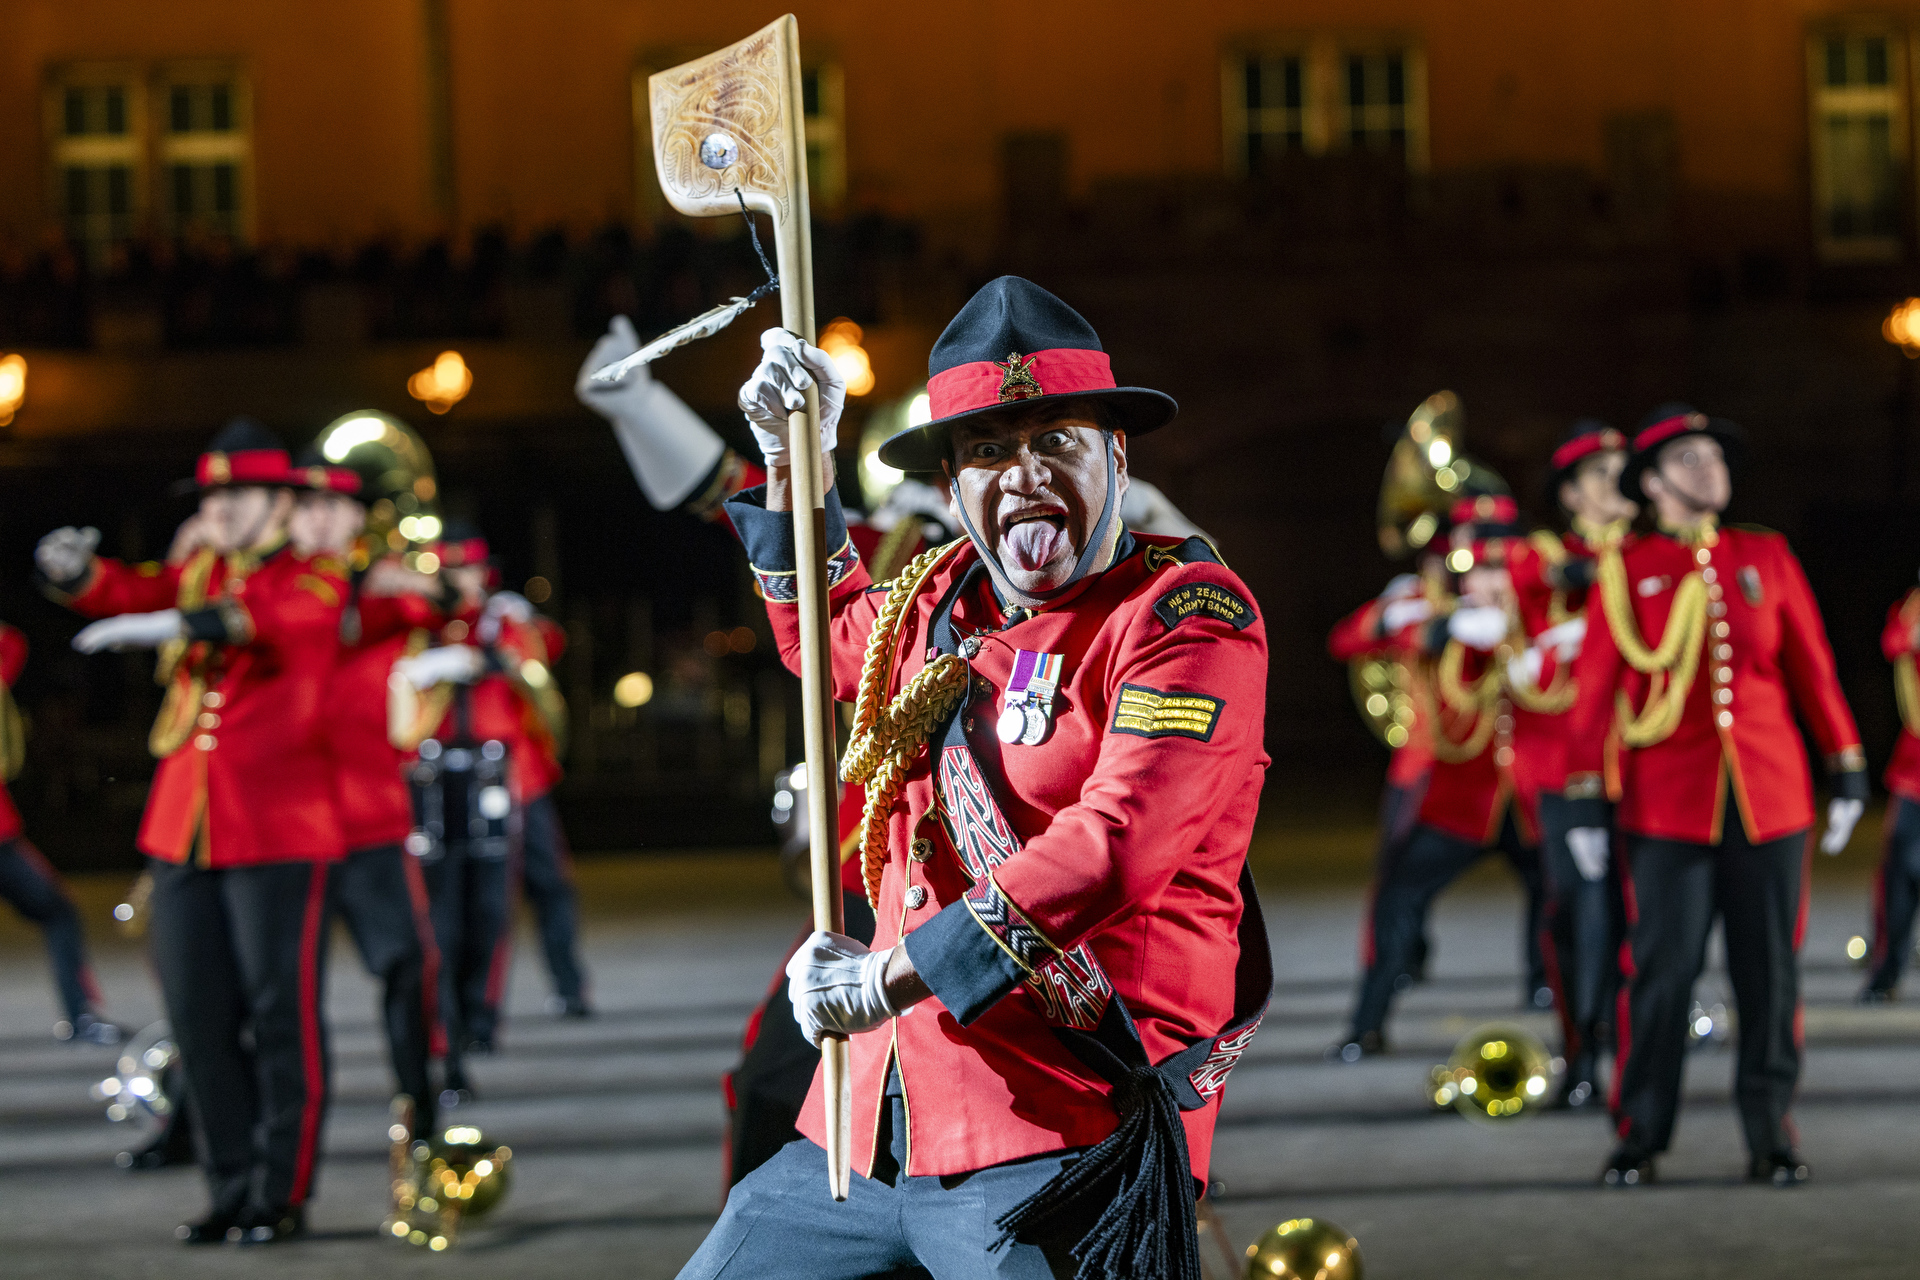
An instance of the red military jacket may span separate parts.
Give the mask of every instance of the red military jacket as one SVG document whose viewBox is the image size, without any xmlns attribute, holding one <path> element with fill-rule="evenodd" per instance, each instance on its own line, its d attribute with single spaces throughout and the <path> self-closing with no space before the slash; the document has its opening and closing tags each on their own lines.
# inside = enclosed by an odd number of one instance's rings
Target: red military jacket
<svg viewBox="0 0 1920 1280">
<path fill-rule="evenodd" d="M 1523 628 L 1531 640 L 1573 618 L 1588 616 L 1591 592 L 1586 586 L 1564 591 L 1553 583 L 1551 571 L 1556 561 L 1544 554 L 1534 540 L 1555 536 L 1539 532 L 1525 543 L 1515 542 L 1508 566 L 1518 599 Z M 1528 743 L 1530 767 L 1542 790 L 1558 793 L 1566 787 L 1567 743 L 1572 721 L 1569 714 L 1541 715 Z M 1557 538 L 1569 558 L 1594 558 L 1603 549 L 1571 529 Z M 1559 664 L 1549 655 L 1541 672 L 1540 688 L 1550 688 Z M 1617 760 L 1617 742 L 1609 738 L 1603 753 L 1610 766 Z M 1631 545 L 1632 535 L 1628 533 L 1621 545 Z"/>
<path fill-rule="evenodd" d="M 421 596 L 360 596 L 350 606 L 357 621 L 357 637 L 341 645 L 328 688 L 324 735 L 334 774 L 336 803 L 346 848 L 354 851 L 403 842 L 413 826 L 411 796 L 403 774 L 409 754 L 391 745 L 388 722 L 388 682 L 394 663 L 405 654 L 414 630 L 436 628 L 442 621 L 438 610 Z"/>
<path fill-rule="evenodd" d="M 1905 719 L 1906 715 L 1920 711 L 1902 698 L 1903 723 L 1884 780 L 1890 792 L 1907 800 L 1920 802 L 1920 738 Z M 1882 638 L 1883 652 L 1889 662 L 1913 661 L 1915 629 L 1920 625 L 1920 589 L 1915 589 L 1891 608 Z"/>
<path fill-rule="evenodd" d="M 520 804 L 530 803 L 550 793 L 562 774 L 555 737 L 516 679 L 552 679 L 552 667 L 565 650 L 566 636 L 559 624 L 537 614 L 528 623 L 503 616 L 497 641 L 487 647 L 495 663 L 515 673 L 492 669 L 470 686 L 468 734 L 476 741 L 499 740 L 508 747 L 511 785 Z M 442 638 L 451 643 L 479 644 L 482 609 L 468 605 L 461 608 L 443 630 Z M 457 702 L 446 714 L 434 736 L 447 740 L 459 734 Z"/>
<path fill-rule="evenodd" d="M 1697 673 L 1673 733 L 1651 746 L 1622 748 L 1618 827 L 1637 834 L 1706 845 L 1718 844 L 1725 827 L 1724 799 L 1730 787 L 1748 838 L 1761 843 L 1807 829 L 1813 822 L 1811 779 L 1794 712 L 1803 717 L 1835 777 L 1836 788 L 1865 797 L 1865 774 L 1858 733 L 1837 679 L 1834 661 L 1819 610 L 1798 561 L 1779 534 L 1731 527 L 1711 532 L 1697 548 L 1664 533 L 1644 536 L 1622 551 L 1628 601 L 1641 641 L 1651 649 L 1664 634 L 1680 583 L 1696 570 L 1707 585 L 1707 630 Z M 1587 799 L 1600 794 L 1604 744 L 1620 691 L 1636 713 L 1645 706 L 1650 679 L 1627 664 L 1603 608 L 1591 611 L 1585 645 L 1574 669 L 1579 689 L 1569 728 L 1567 795 Z"/>
<path fill-rule="evenodd" d="M 163 860 L 214 867 L 339 858 L 346 848 L 333 801 L 333 777 L 321 716 L 338 646 L 338 626 L 346 584 L 335 560 L 303 560 L 283 546 L 260 558 L 201 550 L 180 566 L 96 559 L 86 583 L 66 602 L 90 618 L 181 607 L 193 638 L 178 655 L 162 652 L 169 691 L 150 743 L 160 759 L 137 840 L 143 852 Z"/>
<path fill-rule="evenodd" d="M 1411 678 L 1418 680 L 1422 670 L 1418 648 L 1409 646 L 1407 637 L 1418 634 L 1417 628 L 1390 635 L 1382 633 L 1383 602 L 1375 598 L 1336 624 L 1329 635 L 1327 645 L 1330 656 L 1343 664 L 1373 658 L 1397 661 Z M 1412 704 L 1416 716 L 1402 745 L 1392 750 L 1386 784 L 1401 788 L 1415 785 L 1428 775 L 1433 763 L 1431 730 L 1426 717 L 1427 699 L 1415 688 Z"/>
<path fill-rule="evenodd" d="M 28 643 L 23 633 L 10 625 L 0 624 L 0 680 L 10 691 L 23 671 L 28 655 Z M 3 781 L 0 781 L 0 841 L 10 840 L 18 836 L 23 828 L 19 814 Z"/>
<path fill-rule="evenodd" d="M 1553 717 L 1520 707 L 1502 685 L 1501 695 L 1487 710 L 1462 710 L 1448 705 L 1444 683 L 1437 670 L 1442 659 L 1430 660 L 1427 680 L 1439 712 L 1431 736 L 1436 756 L 1419 814 L 1419 822 L 1478 845 L 1489 846 L 1497 841 L 1510 805 L 1522 840 L 1531 846 L 1539 841 L 1538 799 L 1541 787 L 1536 743 Z M 1463 647 L 1460 682 L 1472 685 L 1494 673 L 1498 657 Z M 1466 759 L 1449 759 L 1450 751 L 1465 751 L 1481 735 L 1485 745 Z"/>
<path fill-rule="evenodd" d="M 1215 562 L 1182 563 L 1168 551 L 1179 539 L 1137 537 L 1119 564 L 1008 628 L 985 580 L 957 601 L 951 618 L 960 635 L 989 630 L 971 661 L 975 705 L 963 713 L 974 757 L 1001 778 L 994 791 L 1021 847 L 977 886 L 933 811 L 937 801 L 928 752 L 918 753 L 891 814 L 877 909 L 876 950 L 905 939 L 918 972 L 936 994 L 893 1021 L 851 1038 L 854 1168 L 870 1173 L 888 1065 L 897 1060 L 906 1102 L 910 1175 L 957 1174 L 1037 1154 L 1100 1143 L 1118 1124 L 1108 1085 L 1056 1038 L 1027 979 L 1056 972 L 1050 958 L 1086 947 L 1137 1021 L 1149 1058 L 1156 1062 L 1220 1031 L 1232 1016 L 1242 901 L 1238 886 L 1264 776 L 1265 630 L 1237 576 Z M 765 513 L 751 494 L 728 505 L 754 565 L 784 659 L 798 666 L 798 616 L 790 600 L 791 522 L 785 513 Z M 886 599 L 855 556 L 835 555 L 830 570 L 835 697 L 854 699 L 872 623 Z M 1034 746 L 1001 744 L 994 727 L 1019 649 L 1064 657 L 1050 736 Z M 929 621 L 939 600 L 978 560 L 969 543 L 946 556 L 913 602 L 894 654 L 888 698 L 928 664 Z M 1219 1095 L 1183 1115 L 1194 1176 L 1205 1178 Z M 798 1126 L 815 1143 L 825 1140 L 823 1096 L 817 1075 Z M 1154 699 L 1172 695 L 1193 700 L 1186 726 L 1153 719 Z"/>
</svg>

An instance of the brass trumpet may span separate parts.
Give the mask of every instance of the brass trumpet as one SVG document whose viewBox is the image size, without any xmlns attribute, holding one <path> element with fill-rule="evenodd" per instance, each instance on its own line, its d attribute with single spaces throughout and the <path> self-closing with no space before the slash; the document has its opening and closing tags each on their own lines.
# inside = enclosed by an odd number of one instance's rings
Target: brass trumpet
<svg viewBox="0 0 1920 1280">
<path fill-rule="evenodd" d="M 414 1100 L 405 1094 L 395 1098 L 391 1111 L 390 1142 L 391 1208 L 382 1225 L 383 1234 L 438 1253 L 456 1244 L 461 1224 L 489 1212 L 503 1200 L 510 1186 L 510 1147 L 489 1146 L 479 1130 L 471 1126 L 451 1125 L 432 1143 L 413 1136 Z"/>
<path fill-rule="evenodd" d="M 1452 1107 L 1470 1118 L 1497 1121 L 1511 1120 L 1541 1110 L 1548 1104 L 1553 1077 L 1564 1068 L 1539 1038 L 1516 1024 L 1488 1024 L 1473 1030 L 1460 1040 L 1447 1063 L 1435 1066 L 1430 1074 L 1430 1099 L 1437 1108 Z"/>
<path fill-rule="evenodd" d="M 1357 1240 L 1337 1225 L 1323 1219 L 1301 1218 L 1280 1222 L 1248 1249 L 1244 1280 L 1363 1280 L 1364 1268 Z"/>
</svg>

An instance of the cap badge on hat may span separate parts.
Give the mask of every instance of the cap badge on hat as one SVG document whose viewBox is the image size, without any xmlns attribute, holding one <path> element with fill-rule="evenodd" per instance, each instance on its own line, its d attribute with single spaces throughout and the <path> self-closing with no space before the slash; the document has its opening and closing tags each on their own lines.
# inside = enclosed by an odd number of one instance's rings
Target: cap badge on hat
<svg viewBox="0 0 1920 1280">
<path fill-rule="evenodd" d="M 205 461 L 206 483 L 214 485 L 224 484 L 230 481 L 232 473 L 227 453 L 215 451 L 208 454 Z"/>
<path fill-rule="evenodd" d="M 307 469 L 306 474 L 307 482 L 310 487 L 317 490 L 327 489 L 331 487 L 329 475 L 325 467 L 313 466 Z"/>
<path fill-rule="evenodd" d="M 1042 396 L 1045 392 L 1030 368 L 1036 355 L 1029 355 L 1023 359 L 1016 350 L 1010 353 L 1006 361 L 994 362 L 1004 373 L 998 396 L 999 403 L 1003 403 Z"/>
</svg>

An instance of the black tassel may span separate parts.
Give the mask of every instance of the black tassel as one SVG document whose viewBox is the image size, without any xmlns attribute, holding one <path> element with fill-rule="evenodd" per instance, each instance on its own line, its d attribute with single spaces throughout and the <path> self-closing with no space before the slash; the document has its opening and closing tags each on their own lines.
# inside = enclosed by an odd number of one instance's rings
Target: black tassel
<svg viewBox="0 0 1920 1280">
<path fill-rule="evenodd" d="M 1003 1231 L 992 1247 L 999 1250 L 1018 1236 L 1048 1240 L 1080 1221 L 1092 1205 L 1105 1204 L 1094 1224 L 1072 1248 L 1077 1280 L 1201 1280 L 1193 1178 L 1178 1104 L 1171 1083 L 1150 1067 L 1134 1067 L 1112 1096 L 1122 1120 L 1115 1132 L 995 1221 Z"/>
</svg>

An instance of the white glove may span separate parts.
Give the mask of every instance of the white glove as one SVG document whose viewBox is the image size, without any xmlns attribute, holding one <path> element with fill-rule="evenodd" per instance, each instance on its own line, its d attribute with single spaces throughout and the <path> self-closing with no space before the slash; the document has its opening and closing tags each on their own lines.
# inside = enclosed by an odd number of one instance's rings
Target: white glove
<svg viewBox="0 0 1920 1280">
<path fill-rule="evenodd" d="M 1383 601 L 1400 600 L 1424 595 L 1424 582 L 1419 575 L 1412 573 L 1401 573 L 1392 578 L 1378 597 Z"/>
<path fill-rule="evenodd" d="M 1466 606 L 1454 610 L 1448 621 L 1449 634 L 1466 646 L 1484 652 L 1492 651 L 1507 638 L 1511 629 L 1510 619 L 1503 609 L 1492 606 Z"/>
<path fill-rule="evenodd" d="M 1542 649 L 1552 649 L 1561 664 L 1571 662 L 1579 656 L 1587 630 L 1587 619 L 1583 615 L 1548 629 L 1534 638 L 1534 645 Z"/>
<path fill-rule="evenodd" d="M 1567 835 L 1569 850 L 1579 873 L 1587 882 L 1597 882 L 1605 877 L 1609 862 L 1611 841 L 1609 832 L 1604 828 L 1584 827 L 1570 829 Z"/>
<path fill-rule="evenodd" d="M 1424 597 L 1392 599 L 1383 607 L 1381 617 L 1381 629 L 1384 634 L 1391 635 L 1411 626 L 1425 622 L 1433 616 L 1433 604 Z"/>
<path fill-rule="evenodd" d="M 1819 842 L 1823 853 L 1832 856 L 1840 854 L 1847 847 L 1854 829 L 1863 813 L 1865 803 L 1857 799 L 1835 798 L 1830 800 L 1827 817 L 1827 829 Z"/>
<path fill-rule="evenodd" d="M 498 643 L 503 619 L 525 625 L 534 615 L 534 607 L 523 595 L 509 591 L 498 591 L 489 596 L 477 629 L 477 637 L 484 646 Z"/>
<path fill-rule="evenodd" d="M 591 373 L 638 350 L 641 346 L 629 318 L 617 315 L 587 356 L 576 379 L 576 396 L 583 405 L 610 421 L 633 474 L 650 504 L 665 511 L 686 503 L 701 480 L 711 473 L 726 449 L 723 440 L 671 390 L 654 380 L 648 366 L 636 366 L 613 385 L 591 383 Z"/>
<path fill-rule="evenodd" d="M 480 676 L 485 666 L 484 654 L 477 647 L 456 644 L 431 648 L 396 662 L 392 672 L 422 692 L 442 683 L 470 683 Z"/>
<path fill-rule="evenodd" d="M 1536 647 L 1529 647 L 1509 661 L 1507 667 L 1508 682 L 1511 686 L 1523 689 L 1537 688 L 1545 656 L 1543 649 Z"/>
<path fill-rule="evenodd" d="M 875 952 L 850 937 L 827 931 L 813 931 L 787 963 L 790 1002 L 804 1038 L 817 1046 L 826 1035 L 848 1035 L 865 1031 L 897 1015 L 885 991 L 884 976 L 892 948 Z"/>
<path fill-rule="evenodd" d="M 91 526 L 77 529 L 68 525 L 45 535 L 35 549 L 35 563 L 45 577 L 55 584 L 74 582 L 87 572 L 101 538 L 99 530 Z"/>
<path fill-rule="evenodd" d="M 806 343 L 786 329 L 767 329 L 761 336 L 763 359 L 741 388 L 737 403 L 745 414 L 768 467 L 788 465 L 788 414 L 805 408 L 804 389 L 819 383 L 819 424 L 822 453 L 831 453 L 837 443 L 837 428 L 844 406 L 847 385 L 832 360 L 823 350 Z"/>
<path fill-rule="evenodd" d="M 1175 536 L 1184 538 L 1202 535 L 1202 531 L 1188 519 L 1157 486 L 1129 475 L 1126 490 L 1121 500 L 1120 515 L 1123 522 L 1130 530 L 1147 535 Z"/>
<path fill-rule="evenodd" d="M 90 654 L 109 649 L 116 651 L 157 648 L 169 641 L 183 638 L 185 634 L 181 610 L 166 609 L 154 612 L 125 614 L 99 620 L 82 629 L 72 640 L 72 647 L 81 653 Z"/>
</svg>

